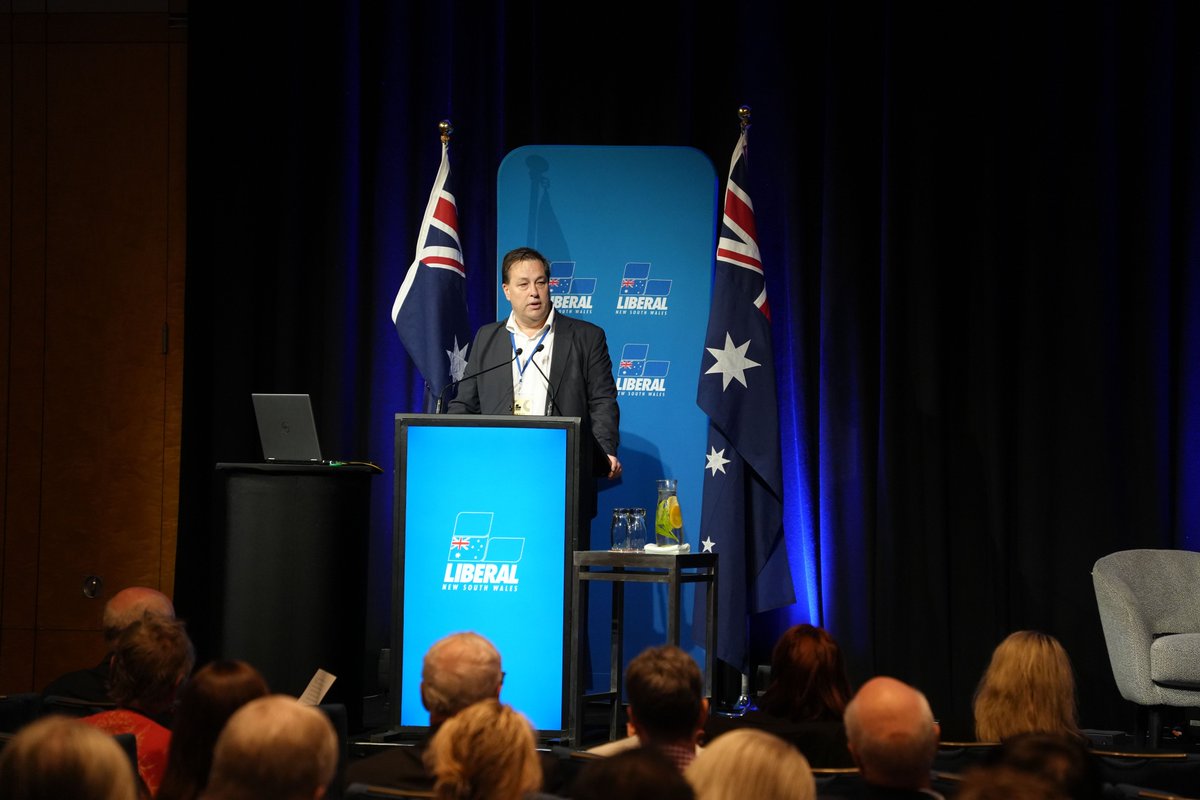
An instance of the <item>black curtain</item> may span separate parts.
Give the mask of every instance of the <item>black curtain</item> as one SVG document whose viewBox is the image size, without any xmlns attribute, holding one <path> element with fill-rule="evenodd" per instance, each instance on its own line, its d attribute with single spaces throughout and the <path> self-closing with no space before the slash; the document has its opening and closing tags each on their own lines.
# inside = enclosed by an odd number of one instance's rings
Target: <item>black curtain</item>
<svg viewBox="0 0 1200 800">
<path fill-rule="evenodd" d="M 751 0 L 709 12 L 692 3 L 446 2 L 432 4 L 351 2 L 268 13 L 254 4 L 197 3 L 189 19 L 189 209 L 184 442 L 177 599 L 203 653 L 214 642 L 219 542 L 213 464 L 260 458 L 249 400 L 251 390 L 312 393 L 324 447 L 330 457 L 370 459 L 387 470 L 374 484 L 368 619 L 372 648 L 385 647 L 390 586 L 392 414 L 421 409 L 421 385 L 390 323 L 391 301 L 415 249 L 417 228 L 438 161 L 437 122 L 449 118 L 473 326 L 494 318 L 495 171 L 506 152 L 527 144 L 671 145 L 697 147 L 724 175 L 737 135 L 737 105 L 752 106 L 750 177 L 772 308 L 782 425 L 788 543 L 798 564 L 796 606 L 753 619 L 752 655 L 762 663 L 783 626 L 804 619 L 828 628 L 847 649 L 855 681 L 892 674 L 925 689 L 948 734 L 969 735 L 971 693 L 993 647 L 1013 629 L 1040 628 L 1063 641 L 1078 672 L 1084 726 L 1131 729 L 1132 713 L 1115 691 L 1096 611 L 1089 570 L 1098 556 L 1128 547 L 1200 547 L 1200 281 L 1200 34 L 1191 3 L 779 3 Z"/>
</svg>

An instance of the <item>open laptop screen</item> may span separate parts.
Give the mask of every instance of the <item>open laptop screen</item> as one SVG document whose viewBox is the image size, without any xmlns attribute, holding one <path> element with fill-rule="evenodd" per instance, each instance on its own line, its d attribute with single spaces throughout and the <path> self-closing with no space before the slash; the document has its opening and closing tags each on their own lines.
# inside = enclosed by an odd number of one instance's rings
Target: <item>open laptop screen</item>
<svg viewBox="0 0 1200 800">
<path fill-rule="evenodd" d="M 252 396 L 264 459 L 270 462 L 320 463 L 322 459 L 309 394 L 278 394 L 254 393 Z"/>
</svg>

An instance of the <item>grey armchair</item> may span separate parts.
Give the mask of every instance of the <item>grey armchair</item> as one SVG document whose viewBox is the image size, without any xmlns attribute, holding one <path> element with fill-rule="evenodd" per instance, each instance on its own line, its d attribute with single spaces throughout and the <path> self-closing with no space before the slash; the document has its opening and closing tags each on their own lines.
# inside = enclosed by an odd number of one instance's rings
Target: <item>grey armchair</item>
<svg viewBox="0 0 1200 800">
<path fill-rule="evenodd" d="M 1096 561 L 1092 573 L 1098 608 L 1115 681 L 1122 697 L 1138 705 L 1137 733 L 1148 730 L 1150 747 L 1158 747 L 1161 728 L 1160 712 L 1163 707 L 1189 708 L 1200 707 L 1200 553 L 1181 550 L 1155 549 L 1133 549 L 1111 553 Z"/>
</svg>

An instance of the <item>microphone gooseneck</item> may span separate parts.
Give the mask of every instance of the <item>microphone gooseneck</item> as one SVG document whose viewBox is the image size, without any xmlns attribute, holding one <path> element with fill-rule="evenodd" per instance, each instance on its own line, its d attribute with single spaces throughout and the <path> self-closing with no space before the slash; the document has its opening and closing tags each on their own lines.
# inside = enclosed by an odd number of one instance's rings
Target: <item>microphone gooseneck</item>
<svg viewBox="0 0 1200 800">
<path fill-rule="evenodd" d="M 544 344 L 539 343 L 531 356 L 530 361 L 535 367 L 541 376 L 545 379 L 547 387 L 549 408 L 551 416 L 558 416 L 555 400 L 556 391 L 549 378 L 537 363 L 534 356 L 545 348 Z"/>
<path fill-rule="evenodd" d="M 450 389 L 457 386 L 468 379 L 472 379 L 491 371 L 506 366 L 510 366 L 523 352 L 523 348 L 516 348 L 514 352 L 513 358 L 506 362 L 501 362 L 466 376 L 460 379 L 447 384 L 439 394 L 434 413 L 439 415 L 442 411 L 446 392 Z"/>
</svg>

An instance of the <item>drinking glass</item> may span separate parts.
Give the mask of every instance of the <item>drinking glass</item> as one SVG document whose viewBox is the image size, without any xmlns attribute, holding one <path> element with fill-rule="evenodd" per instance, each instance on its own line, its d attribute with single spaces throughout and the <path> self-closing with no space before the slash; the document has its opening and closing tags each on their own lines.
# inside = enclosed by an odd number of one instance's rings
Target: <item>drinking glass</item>
<svg viewBox="0 0 1200 800">
<path fill-rule="evenodd" d="M 647 541 L 646 512 L 645 508 L 632 508 L 628 509 L 629 515 L 629 545 L 631 550 L 638 551 L 644 550 Z"/>
<path fill-rule="evenodd" d="M 611 551 L 627 551 L 631 549 L 630 538 L 630 520 L 629 509 L 623 508 L 617 508 L 613 510 L 610 528 Z"/>
</svg>

